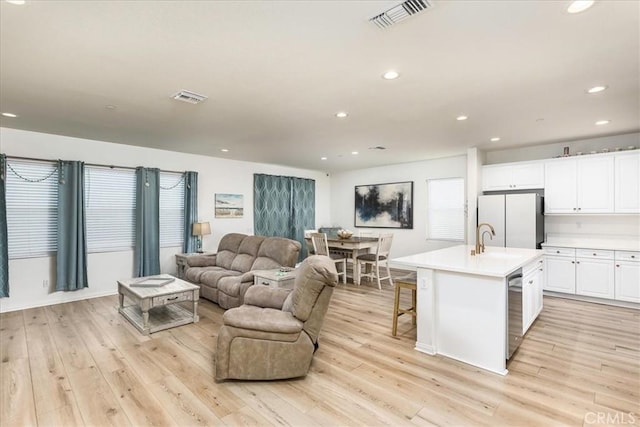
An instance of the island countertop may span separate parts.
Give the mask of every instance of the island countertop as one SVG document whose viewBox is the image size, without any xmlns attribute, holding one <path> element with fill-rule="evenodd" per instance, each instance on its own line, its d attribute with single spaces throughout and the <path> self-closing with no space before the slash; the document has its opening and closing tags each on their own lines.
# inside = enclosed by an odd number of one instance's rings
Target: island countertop
<svg viewBox="0 0 640 427">
<path fill-rule="evenodd" d="M 461 245 L 453 247 L 396 258 L 389 261 L 391 265 L 397 267 L 424 268 L 493 277 L 505 277 L 517 269 L 542 256 L 545 251 L 533 249 L 486 247 L 485 252 L 472 256 L 470 251 L 476 248 L 470 245 Z"/>
</svg>

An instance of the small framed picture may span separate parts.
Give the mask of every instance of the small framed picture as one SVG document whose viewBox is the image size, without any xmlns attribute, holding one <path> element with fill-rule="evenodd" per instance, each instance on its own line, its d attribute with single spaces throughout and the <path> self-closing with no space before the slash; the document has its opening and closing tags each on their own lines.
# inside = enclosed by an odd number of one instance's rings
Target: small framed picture
<svg viewBox="0 0 640 427">
<path fill-rule="evenodd" d="M 243 218 L 243 195 L 241 194 L 215 193 L 215 218 Z"/>
</svg>

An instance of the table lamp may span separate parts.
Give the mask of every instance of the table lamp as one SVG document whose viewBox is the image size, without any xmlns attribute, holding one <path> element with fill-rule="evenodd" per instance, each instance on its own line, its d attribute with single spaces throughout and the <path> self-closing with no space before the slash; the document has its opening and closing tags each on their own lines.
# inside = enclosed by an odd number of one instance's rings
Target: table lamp
<svg viewBox="0 0 640 427">
<path fill-rule="evenodd" d="M 192 226 L 192 235 L 197 237 L 196 252 L 201 253 L 203 252 L 202 247 L 202 236 L 211 234 L 210 222 L 195 222 Z"/>
</svg>

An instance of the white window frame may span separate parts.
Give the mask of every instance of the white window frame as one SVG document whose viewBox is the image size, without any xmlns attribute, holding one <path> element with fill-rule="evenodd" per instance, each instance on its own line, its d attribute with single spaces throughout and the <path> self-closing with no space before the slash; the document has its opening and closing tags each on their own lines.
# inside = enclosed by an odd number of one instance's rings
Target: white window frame
<svg viewBox="0 0 640 427">
<path fill-rule="evenodd" d="M 135 170 L 123 168 L 96 166 L 85 166 L 85 185 L 84 189 L 87 239 L 87 253 L 115 252 L 131 250 L 134 246 L 135 240 L 135 229 L 136 181 Z"/>
<path fill-rule="evenodd" d="M 465 180 L 461 177 L 453 177 L 451 178 L 445 178 L 431 179 L 427 180 L 427 222 L 426 227 L 427 235 L 427 239 L 432 240 L 463 242 L 465 241 L 466 228 L 466 203 Z"/>
<path fill-rule="evenodd" d="M 184 240 L 184 219 L 185 211 L 184 207 L 185 187 L 185 173 L 166 172 L 160 171 L 160 178 L 159 215 L 159 227 L 160 231 L 159 242 L 161 248 L 168 247 L 182 247 Z"/>
<path fill-rule="evenodd" d="M 57 216 L 58 182 L 57 163 L 49 161 L 37 161 L 18 159 L 7 159 L 7 171 L 5 172 L 8 243 L 8 259 L 15 259 L 53 256 L 57 250 Z"/>
</svg>

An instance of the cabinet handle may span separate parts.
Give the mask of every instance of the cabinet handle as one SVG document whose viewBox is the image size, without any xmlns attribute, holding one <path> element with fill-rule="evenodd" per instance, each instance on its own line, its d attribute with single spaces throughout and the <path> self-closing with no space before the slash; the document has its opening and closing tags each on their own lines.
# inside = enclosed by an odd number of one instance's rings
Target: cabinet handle
<svg viewBox="0 0 640 427">
<path fill-rule="evenodd" d="M 570 261 L 574 264 L 575 264 L 575 261 Z"/>
<path fill-rule="evenodd" d="M 580 264 L 580 262 L 578 261 L 576 261 L 576 264 Z"/>
<path fill-rule="evenodd" d="M 597 254 L 595 253 L 593 253 L 593 256 L 597 256 Z"/>
<path fill-rule="evenodd" d="M 558 250 L 555 252 L 559 254 L 561 252 Z"/>
<path fill-rule="evenodd" d="M 541 269 L 540 267 L 539 271 L 543 271 L 542 267 Z"/>
<path fill-rule="evenodd" d="M 261 282 L 262 284 L 263 285 L 267 285 L 268 287 L 269 283 L 270 282 L 266 282 L 265 281 Z"/>
<path fill-rule="evenodd" d="M 616 264 L 616 267 L 620 267 L 620 265 L 618 264 Z"/>
<path fill-rule="evenodd" d="M 634 257 L 635 259 L 635 255 L 631 255 L 632 260 Z"/>
<path fill-rule="evenodd" d="M 574 207 L 573 210 L 574 211 L 576 211 L 578 209 Z"/>
<path fill-rule="evenodd" d="M 167 297 L 167 301 L 170 301 L 178 299 L 178 296 L 174 296 L 176 297 L 168 298 Z"/>
<path fill-rule="evenodd" d="M 578 210 L 579 211 L 582 209 L 579 207 Z"/>
<path fill-rule="evenodd" d="M 527 283 L 532 284 L 533 282 L 533 280 L 531 280 Z"/>
</svg>

